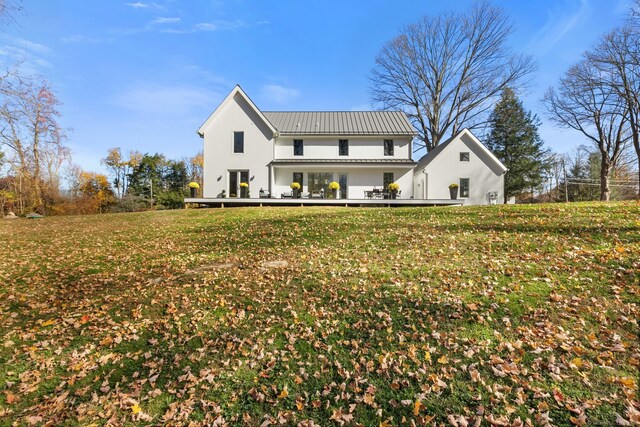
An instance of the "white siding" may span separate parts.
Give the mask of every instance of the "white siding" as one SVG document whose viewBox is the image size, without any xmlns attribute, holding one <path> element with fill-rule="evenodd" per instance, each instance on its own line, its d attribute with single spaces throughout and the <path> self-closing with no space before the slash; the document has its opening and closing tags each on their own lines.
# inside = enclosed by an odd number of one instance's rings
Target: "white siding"
<svg viewBox="0 0 640 427">
<path fill-rule="evenodd" d="M 426 199 L 450 199 L 448 186 L 453 183 L 460 184 L 460 178 L 469 178 L 469 185 L 470 193 L 468 198 L 464 198 L 465 204 L 476 205 L 489 204 L 489 192 L 497 192 L 497 202 L 502 203 L 504 199 L 504 174 L 496 168 L 492 169 L 488 164 L 492 164 L 483 150 L 464 134 L 463 137 L 455 139 L 424 168 L 414 172 L 414 184 L 416 189 L 422 188 L 422 179 L 426 188 Z M 470 157 L 468 162 L 460 161 L 460 152 L 468 152 Z M 415 198 L 421 198 L 425 197 L 416 191 Z"/>
<path fill-rule="evenodd" d="M 391 136 L 387 137 L 349 137 L 336 135 L 329 137 L 303 136 L 297 137 L 278 137 L 275 142 L 275 159 L 282 159 L 383 159 L 411 159 L 410 144 L 411 138 L 407 137 L 395 137 Z M 304 148 L 304 156 L 293 156 L 293 139 L 302 139 Z M 346 138 L 349 142 L 349 156 L 339 156 L 338 140 Z M 384 156 L 383 139 L 392 139 L 394 142 L 394 156 Z"/>
<path fill-rule="evenodd" d="M 249 170 L 249 176 L 254 178 L 249 182 L 249 190 L 252 198 L 257 198 L 260 187 L 265 189 L 269 188 L 269 173 L 267 165 L 273 158 L 273 144 L 271 138 L 271 132 L 255 112 L 240 94 L 236 94 L 227 104 L 223 104 L 203 131 L 204 135 L 204 198 L 216 197 L 224 188 L 229 195 L 228 170 Z M 244 131 L 244 153 L 238 154 L 233 152 L 233 140 L 235 131 Z"/>
</svg>

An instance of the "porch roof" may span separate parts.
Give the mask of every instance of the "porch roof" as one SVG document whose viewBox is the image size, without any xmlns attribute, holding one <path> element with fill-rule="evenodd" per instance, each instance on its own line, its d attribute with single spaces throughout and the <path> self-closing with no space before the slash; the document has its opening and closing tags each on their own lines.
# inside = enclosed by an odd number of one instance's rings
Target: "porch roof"
<svg viewBox="0 0 640 427">
<path fill-rule="evenodd" d="M 270 164 L 274 166 L 295 165 L 316 165 L 320 164 L 325 165 L 329 165 L 333 164 L 338 165 L 378 165 L 403 166 L 412 167 L 416 165 L 415 161 L 408 159 L 275 159 Z"/>
</svg>

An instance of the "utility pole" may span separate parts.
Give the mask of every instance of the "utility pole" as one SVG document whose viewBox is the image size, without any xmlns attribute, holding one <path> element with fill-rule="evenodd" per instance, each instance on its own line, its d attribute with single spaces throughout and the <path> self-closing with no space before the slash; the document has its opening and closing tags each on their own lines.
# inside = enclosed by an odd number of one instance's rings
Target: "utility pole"
<svg viewBox="0 0 640 427">
<path fill-rule="evenodd" d="M 568 203 L 568 184 L 567 180 L 566 167 L 565 160 L 563 157 L 562 161 L 563 175 L 564 177 L 565 203 Z"/>
</svg>

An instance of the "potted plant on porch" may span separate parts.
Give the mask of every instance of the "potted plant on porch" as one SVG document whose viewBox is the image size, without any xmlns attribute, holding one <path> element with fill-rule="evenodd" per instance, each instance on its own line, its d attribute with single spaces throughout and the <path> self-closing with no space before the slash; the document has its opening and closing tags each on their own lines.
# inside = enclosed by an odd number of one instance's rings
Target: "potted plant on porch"
<svg viewBox="0 0 640 427">
<path fill-rule="evenodd" d="M 391 194 L 391 199 L 396 199 L 397 197 L 398 192 L 400 188 L 399 184 L 394 182 L 388 185 L 388 187 L 387 187 Z"/>
<path fill-rule="evenodd" d="M 458 193 L 458 189 L 459 185 L 455 183 L 453 183 L 449 185 L 450 197 L 453 200 L 457 199 Z"/>
<path fill-rule="evenodd" d="M 299 198 L 300 189 L 301 189 L 300 183 L 296 182 L 292 182 L 290 185 L 290 187 L 292 190 L 292 198 Z"/>
<path fill-rule="evenodd" d="M 333 199 L 337 199 L 337 192 L 340 188 L 339 182 L 333 181 L 329 184 L 328 188 L 332 191 L 332 197 Z"/>
<path fill-rule="evenodd" d="M 241 182 L 240 185 L 241 194 L 241 198 L 247 198 L 248 196 L 248 188 L 249 186 L 247 182 Z"/>
<path fill-rule="evenodd" d="M 190 196 L 191 198 L 195 198 L 197 194 L 197 191 L 200 187 L 198 183 L 196 182 L 190 182 L 188 185 L 188 186 L 190 190 Z"/>
</svg>

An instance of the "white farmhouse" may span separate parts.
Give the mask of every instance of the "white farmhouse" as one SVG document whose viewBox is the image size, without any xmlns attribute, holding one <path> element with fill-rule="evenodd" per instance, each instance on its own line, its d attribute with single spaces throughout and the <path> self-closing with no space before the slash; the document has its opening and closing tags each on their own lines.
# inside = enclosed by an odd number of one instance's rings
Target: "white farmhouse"
<svg viewBox="0 0 640 427">
<path fill-rule="evenodd" d="M 333 198 L 328 184 L 335 181 L 341 186 L 335 197 L 340 200 L 351 200 L 392 197 L 386 189 L 389 183 L 395 182 L 400 186 L 399 199 L 450 199 L 448 185 L 455 182 L 461 185 L 461 201 L 467 204 L 487 204 L 494 199 L 489 195 L 497 192 L 495 199 L 502 200 L 504 166 L 466 129 L 422 158 L 417 164 L 412 158 L 412 141 L 416 133 L 404 113 L 384 111 L 344 112 L 262 112 L 251 100 L 240 86 L 236 86 L 200 128 L 197 133 L 204 139 L 204 199 L 236 198 L 242 196 L 252 199 L 263 197 L 278 198 L 291 197 L 291 182 L 298 182 L 301 186 L 301 197 L 316 198 Z M 457 155 L 461 159 L 464 152 L 467 160 L 452 161 Z"/>
</svg>

